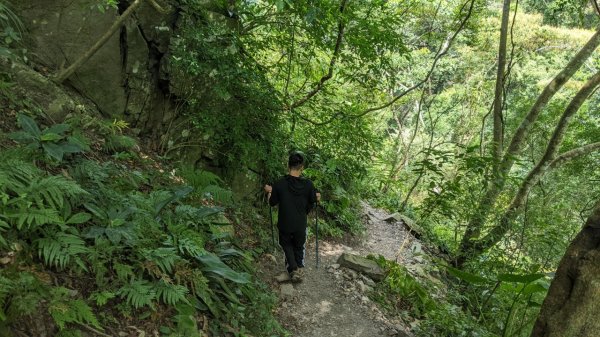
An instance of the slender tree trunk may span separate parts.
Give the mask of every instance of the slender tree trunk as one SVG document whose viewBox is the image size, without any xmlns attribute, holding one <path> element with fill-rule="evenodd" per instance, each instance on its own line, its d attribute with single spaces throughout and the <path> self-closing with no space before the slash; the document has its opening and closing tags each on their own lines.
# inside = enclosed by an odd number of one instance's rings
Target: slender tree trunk
<svg viewBox="0 0 600 337">
<path fill-rule="evenodd" d="M 598 72 L 587 81 L 571 101 L 565 110 L 558 123 L 548 144 L 544 155 L 533 169 L 529 173 L 525 179 L 521 184 L 519 190 L 513 198 L 508 208 L 501 218 L 498 225 L 494 226 L 486 236 L 479 240 L 473 245 L 471 253 L 477 255 L 499 242 L 506 233 L 512 226 L 519 211 L 531 189 L 546 173 L 550 169 L 552 164 L 557 165 L 554 160 L 567 130 L 569 122 L 573 116 L 580 108 L 589 96 L 600 84 L 600 72 Z M 594 143 L 587 146 L 570 151 L 568 156 L 569 160 L 588 153 L 595 150 Z M 561 162 L 566 161 L 566 157 L 562 157 Z"/>
<path fill-rule="evenodd" d="M 503 130 L 502 119 L 503 103 L 504 99 L 503 95 L 504 91 L 504 81 L 506 62 L 506 52 L 510 6 L 511 0 L 504 0 L 502 14 L 502 18 L 500 32 L 500 36 L 498 56 L 498 63 L 493 110 L 493 134 L 492 155 L 494 159 L 494 167 L 493 169 L 494 175 L 498 175 L 499 164 L 502 156 L 503 144 Z"/>
<path fill-rule="evenodd" d="M 532 332 L 530 337 L 597 337 L 600 331 L 600 307 L 599 303 L 600 293 L 600 201 L 595 210 L 589 218 L 581 231 L 571 243 L 561 261 Z"/>
<path fill-rule="evenodd" d="M 539 96 L 534 104 L 515 132 L 499 167 L 499 173 L 489 185 L 486 191 L 469 222 L 462 240 L 456 262 L 457 265 L 461 265 L 469 258 L 473 257 L 473 249 L 476 241 L 480 236 L 482 228 L 505 185 L 507 177 L 514 163 L 516 157 L 519 153 L 522 147 L 523 143 L 533 124 L 537 119 L 540 113 L 554 95 L 572 76 L 584 63 L 591 55 L 600 43 L 600 30 L 599 28 L 586 44 L 571 60 L 560 73 L 555 76 L 551 82 L 547 85 Z"/>
</svg>

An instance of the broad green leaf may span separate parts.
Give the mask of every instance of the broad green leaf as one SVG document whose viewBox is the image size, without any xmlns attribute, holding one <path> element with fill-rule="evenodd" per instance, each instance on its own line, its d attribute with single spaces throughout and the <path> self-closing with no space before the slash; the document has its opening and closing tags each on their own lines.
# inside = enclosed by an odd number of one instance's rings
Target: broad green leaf
<svg viewBox="0 0 600 337">
<path fill-rule="evenodd" d="M 198 256 L 197 259 L 202 263 L 203 267 L 201 268 L 203 272 L 208 272 L 213 273 L 232 281 L 236 283 L 244 284 L 249 282 L 251 277 L 246 273 L 240 273 L 235 271 L 228 266 L 215 255 L 213 254 L 206 254 L 208 255 Z"/>
<path fill-rule="evenodd" d="M 51 142 L 55 142 L 60 140 L 64 137 L 56 133 L 45 133 L 41 135 L 40 140 L 42 141 Z"/>
<path fill-rule="evenodd" d="M 55 124 L 50 127 L 42 132 L 42 135 L 44 135 L 52 133 L 60 135 L 62 138 L 62 134 L 70 130 L 70 126 L 67 124 Z"/>
<path fill-rule="evenodd" d="M 445 266 L 450 274 L 456 277 L 469 283 L 475 284 L 482 283 L 487 283 L 490 281 L 478 275 L 477 275 L 463 271 L 453 267 L 449 266 Z"/>
<path fill-rule="evenodd" d="M 544 274 L 540 274 L 536 273 L 534 274 L 526 274 L 522 275 L 516 274 L 502 274 L 498 275 L 498 279 L 499 281 L 508 282 L 525 283 L 530 283 L 535 281 L 545 276 Z"/>
<path fill-rule="evenodd" d="M 528 285 L 527 285 L 523 291 L 523 295 L 528 295 L 536 293 L 545 293 L 549 289 L 542 284 L 538 283 L 533 283 Z"/>
<path fill-rule="evenodd" d="M 74 215 L 67 220 L 66 224 L 81 224 L 86 222 L 90 220 L 91 219 L 91 215 L 88 213 L 82 212 Z"/>
<path fill-rule="evenodd" d="M 58 160 L 59 162 L 62 161 L 64 153 L 60 145 L 59 145 L 52 143 L 43 143 L 42 146 L 47 155 Z"/>
<path fill-rule="evenodd" d="M 78 153 L 83 152 L 83 151 L 82 147 L 75 143 L 67 142 L 60 144 L 61 148 L 64 153 Z"/>
<path fill-rule="evenodd" d="M 36 122 L 30 117 L 24 114 L 19 114 L 18 116 L 18 120 L 19 124 L 23 130 L 24 131 L 38 138 L 41 134 L 41 132 Z"/>
<path fill-rule="evenodd" d="M 31 134 L 24 131 L 18 131 L 9 134 L 8 137 L 13 140 L 19 143 L 27 144 L 30 143 L 35 143 L 39 141 L 39 140 L 36 136 L 32 135 Z"/>
</svg>

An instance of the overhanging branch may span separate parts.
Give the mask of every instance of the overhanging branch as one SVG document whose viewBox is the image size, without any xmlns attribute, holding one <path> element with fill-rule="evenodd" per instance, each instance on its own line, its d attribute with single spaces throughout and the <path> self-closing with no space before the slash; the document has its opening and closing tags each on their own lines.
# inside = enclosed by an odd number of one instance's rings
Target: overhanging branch
<svg viewBox="0 0 600 337">
<path fill-rule="evenodd" d="M 334 51 L 330 60 L 327 73 L 321 77 L 321 79 L 317 83 L 314 88 L 303 97 L 290 105 L 287 110 L 292 110 L 304 104 L 311 98 L 317 94 L 323 87 L 326 81 L 332 78 L 335 65 L 339 56 L 342 44 L 345 28 L 345 24 L 343 16 L 347 1 L 348 0 L 342 0 L 339 10 L 340 12 L 340 18 L 338 24 L 338 31 Z"/>
<path fill-rule="evenodd" d="M 372 112 L 378 111 L 391 106 L 400 99 L 421 86 L 429 80 L 433 73 L 439 61 L 448 51 L 455 39 L 465 26 L 472 14 L 476 0 L 469 0 L 462 5 L 461 14 L 468 5 L 467 14 L 461 21 L 457 30 L 447 37 L 439 47 L 432 64 L 428 72 L 424 78 L 415 84 L 396 96 L 388 102 L 379 106 L 368 108 L 357 114 L 345 114 L 341 112 L 337 112 L 325 121 L 316 121 L 300 114 L 298 114 L 300 119 L 317 126 L 325 125 L 335 121 L 338 117 L 347 118 L 360 118 Z"/>
</svg>

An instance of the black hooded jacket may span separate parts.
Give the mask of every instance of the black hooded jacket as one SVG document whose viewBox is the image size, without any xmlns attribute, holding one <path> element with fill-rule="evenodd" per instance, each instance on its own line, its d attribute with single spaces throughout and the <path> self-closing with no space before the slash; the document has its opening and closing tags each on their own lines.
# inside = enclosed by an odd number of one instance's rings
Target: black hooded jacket
<svg viewBox="0 0 600 337">
<path fill-rule="evenodd" d="M 274 184 L 271 196 L 269 201 L 271 206 L 279 205 L 278 226 L 280 232 L 289 233 L 306 230 L 307 224 L 307 215 L 316 202 L 316 191 L 312 182 L 308 179 L 286 175 Z"/>
</svg>

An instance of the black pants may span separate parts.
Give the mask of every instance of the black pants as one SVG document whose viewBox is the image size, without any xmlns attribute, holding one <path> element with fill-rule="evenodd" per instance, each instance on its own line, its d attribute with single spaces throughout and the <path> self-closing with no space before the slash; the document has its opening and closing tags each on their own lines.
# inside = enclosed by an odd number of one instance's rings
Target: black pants
<svg viewBox="0 0 600 337">
<path fill-rule="evenodd" d="M 279 230 L 279 242 L 284 251 L 286 259 L 286 267 L 289 274 L 299 268 L 304 267 L 305 246 L 306 238 L 306 230 L 297 231 L 297 232 L 286 233 Z"/>
</svg>

